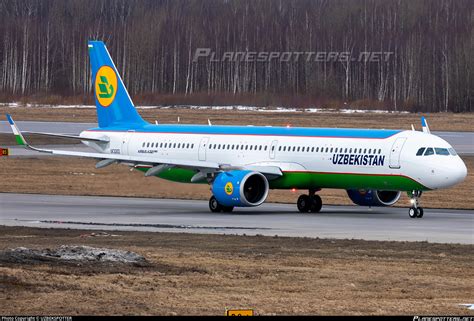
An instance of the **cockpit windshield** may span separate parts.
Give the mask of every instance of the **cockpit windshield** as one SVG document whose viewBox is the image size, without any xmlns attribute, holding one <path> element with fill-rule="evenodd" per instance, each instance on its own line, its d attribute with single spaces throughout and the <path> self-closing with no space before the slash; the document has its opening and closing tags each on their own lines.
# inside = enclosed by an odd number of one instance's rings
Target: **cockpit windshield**
<svg viewBox="0 0 474 321">
<path fill-rule="evenodd" d="M 420 148 L 417 152 L 416 155 L 416 156 L 420 156 L 424 154 L 423 153 L 425 149 L 425 147 Z"/>
<path fill-rule="evenodd" d="M 419 148 L 416 154 L 416 156 L 422 156 L 439 155 L 447 156 L 451 155 L 456 156 L 457 154 L 454 148 L 441 148 L 437 147 L 433 148 L 429 147 L 421 147 L 423 148 Z"/>
<path fill-rule="evenodd" d="M 447 155 L 449 156 L 450 154 L 447 148 L 435 148 L 435 151 L 437 155 Z"/>
<path fill-rule="evenodd" d="M 424 154 L 424 156 L 426 156 L 433 155 L 434 153 L 434 152 L 433 148 L 427 148 Z"/>
</svg>

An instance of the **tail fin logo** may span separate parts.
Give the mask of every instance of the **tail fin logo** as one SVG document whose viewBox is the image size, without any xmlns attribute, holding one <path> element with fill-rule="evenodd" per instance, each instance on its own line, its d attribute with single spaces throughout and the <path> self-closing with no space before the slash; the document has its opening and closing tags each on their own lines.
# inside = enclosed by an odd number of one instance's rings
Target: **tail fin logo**
<svg viewBox="0 0 474 321">
<path fill-rule="evenodd" d="M 111 67 L 107 66 L 102 66 L 98 71 L 96 75 L 95 83 L 95 87 L 96 97 L 100 105 L 104 107 L 108 107 L 114 100 L 117 90 L 117 77 L 115 71 Z"/>
</svg>

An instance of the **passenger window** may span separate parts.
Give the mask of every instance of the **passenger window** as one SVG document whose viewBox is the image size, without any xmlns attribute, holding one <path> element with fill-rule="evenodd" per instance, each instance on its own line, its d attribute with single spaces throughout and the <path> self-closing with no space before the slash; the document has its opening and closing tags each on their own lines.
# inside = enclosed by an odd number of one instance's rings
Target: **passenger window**
<svg viewBox="0 0 474 321">
<path fill-rule="evenodd" d="M 264 150 L 267 151 L 267 146 L 266 147 L 265 145 Z"/>
<path fill-rule="evenodd" d="M 316 152 L 319 152 L 319 147 L 317 147 L 316 150 Z"/>
<path fill-rule="evenodd" d="M 367 149 L 364 149 L 364 155 L 367 151 Z"/>
<path fill-rule="evenodd" d="M 424 154 L 423 153 L 425 150 L 425 148 L 423 147 L 421 148 L 417 151 L 416 156 L 420 156 Z"/>
<path fill-rule="evenodd" d="M 314 149 L 316 148 L 312 147 L 311 150 L 311 152 L 314 152 Z"/>
<path fill-rule="evenodd" d="M 372 153 L 371 152 L 371 149 L 368 149 L 368 154 Z"/>
<path fill-rule="evenodd" d="M 424 154 L 424 156 L 426 156 L 433 155 L 434 153 L 434 152 L 433 148 L 427 148 Z"/>
<path fill-rule="evenodd" d="M 381 149 L 379 149 L 378 153 L 381 154 Z"/>
<path fill-rule="evenodd" d="M 435 148 L 435 151 L 437 155 L 448 155 L 449 157 L 449 153 L 448 149 L 444 148 Z"/>
<path fill-rule="evenodd" d="M 281 151 L 281 146 L 279 146 L 278 151 Z"/>
<path fill-rule="evenodd" d="M 263 150 L 262 149 L 262 145 L 259 145 L 259 151 Z"/>
<path fill-rule="evenodd" d="M 331 148 L 330 151 L 330 153 L 333 153 L 333 148 Z"/>
</svg>

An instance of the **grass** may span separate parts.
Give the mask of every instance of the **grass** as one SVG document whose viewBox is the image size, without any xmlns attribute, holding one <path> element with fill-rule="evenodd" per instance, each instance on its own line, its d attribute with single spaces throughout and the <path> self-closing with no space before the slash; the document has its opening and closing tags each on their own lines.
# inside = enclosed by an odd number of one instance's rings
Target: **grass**
<svg viewBox="0 0 474 321">
<path fill-rule="evenodd" d="M 94 167 L 96 161 L 88 159 L 43 156 L 39 157 L 24 157 L 20 158 L 0 157 L 0 176 L 2 180 L 0 187 L 0 192 L 37 193 L 48 194 L 83 195 L 95 195 L 190 199 L 203 199 L 207 200 L 210 196 L 209 186 L 204 184 L 187 184 L 170 182 L 154 177 L 144 177 L 143 173 L 136 171 L 130 172 L 129 168 L 123 165 L 113 165 L 99 170 Z M 422 206 L 426 208 L 461 208 L 474 209 L 474 157 L 463 157 L 468 169 L 468 176 L 464 182 L 447 190 L 425 192 L 421 199 Z M 323 189 L 320 193 L 324 204 L 336 204 L 345 205 L 352 204 L 344 190 Z M 271 190 L 267 201 L 274 202 L 295 203 L 298 196 L 307 191 Z M 408 207 L 409 201 L 407 195 L 402 193 L 402 197 L 397 206 Z"/>
<path fill-rule="evenodd" d="M 474 113 L 457 114 L 453 113 L 445 113 L 423 114 L 418 113 L 408 114 L 395 113 L 385 114 L 354 114 L 332 113 L 327 114 L 299 112 L 286 113 L 270 112 L 211 110 L 203 110 L 176 108 L 169 109 L 142 109 L 138 111 L 144 118 L 153 123 L 157 120 L 161 123 L 176 123 L 179 116 L 181 123 L 207 124 L 209 118 L 214 125 L 261 125 L 284 126 L 321 127 L 392 129 L 411 129 L 411 123 L 419 130 L 421 129 L 420 117 L 425 115 L 432 131 L 473 131 Z M 87 109 L 53 108 L 39 107 L 32 108 L 22 107 L 0 107 L 0 114 L 10 113 L 15 120 L 58 121 L 81 122 L 96 122 L 96 112 L 94 108 Z"/>
</svg>

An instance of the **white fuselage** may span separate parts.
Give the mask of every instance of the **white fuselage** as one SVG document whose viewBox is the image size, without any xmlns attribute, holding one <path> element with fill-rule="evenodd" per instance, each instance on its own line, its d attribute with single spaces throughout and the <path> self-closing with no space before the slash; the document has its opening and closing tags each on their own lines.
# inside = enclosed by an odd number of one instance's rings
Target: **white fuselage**
<svg viewBox="0 0 474 321">
<path fill-rule="evenodd" d="M 465 164 L 448 143 L 435 135 L 414 131 L 401 131 L 387 138 L 317 137 L 304 137 L 265 135 L 171 133 L 149 132 L 123 132 L 100 130 L 89 130 L 81 133 L 82 137 L 97 138 L 109 137 L 110 143 L 105 146 L 89 142 L 88 145 L 103 153 L 121 154 L 135 156 L 155 156 L 161 159 L 172 159 L 212 161 L 222 164 L 266 166 L 277 166 L 284 172 L 306 172 L 381 175 L 397 175 L 407 177 L 430 189 L 435 189 L 449 187 L 463 180 L 467 172 Z M 453 151 L 447 154 L 416 155 L 420 148 L 429 148 Z"/>
</svg>

